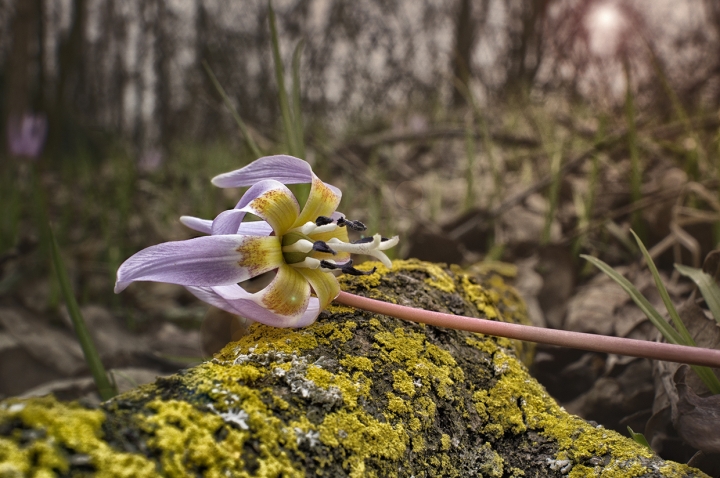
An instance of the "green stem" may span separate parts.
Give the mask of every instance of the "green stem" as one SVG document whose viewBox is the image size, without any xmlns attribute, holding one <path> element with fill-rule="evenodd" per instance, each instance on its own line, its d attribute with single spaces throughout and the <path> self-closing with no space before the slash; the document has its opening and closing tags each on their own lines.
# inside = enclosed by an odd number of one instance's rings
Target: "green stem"
<svg viewBox="0 0 720 478">
<path fill-rule="evenodd" d="M 86 361 L 92 374 L 100 396 L 105 401 L 117 395 L 117 391 L 115 387 L 110 381 L 88 330 L 83 319 L 72 289 L 68 275 L 61 257 L 59 249 L 51 228 L 48 223 L 47 230 L 50 242 L 52 261 L 65 302 Z"/>
</svg>

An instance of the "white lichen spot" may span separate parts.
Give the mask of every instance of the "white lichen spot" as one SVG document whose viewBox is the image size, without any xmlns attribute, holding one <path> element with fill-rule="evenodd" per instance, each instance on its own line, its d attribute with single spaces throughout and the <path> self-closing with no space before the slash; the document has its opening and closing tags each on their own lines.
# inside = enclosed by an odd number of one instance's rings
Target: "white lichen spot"
<svg viewBox="0 0 720 478">
<path fill-rule="evenodd" d="M 294 430 L 296 434 L 297 440 L 297 445 L 301 445 L 306 442 L 310 447 L 314 447 L 320 443 L 319 439 L 320 435 L 319 431 L 311 430 L 305 432 L 297 426 Z"/>
<path fill-rule="evenodd" d="M 572 461 L 565 459 L 561 460 L 557 460 L 549 458 L 548 457 L 546 461 L 552 471 L 559 471 L 563 474 L 568 474 L 573 466 Z"/>
<path fill-rule="evenodd" d="M 232 409 L 227 412 L 217 414 L 227 423 L 231 423 L 243 430 L 248 430 L 249 428 L 247 421 L 249 417 L 248 413 L 244 410 Z"/>
<path fill-rule="evenodd" d="M 8 412 L 12 414 L 18 413 L 22 411 L 25 408 L 26 404 L 24 403 L 15 403 L 10 405 L 7 409 Z"/>
</svg>

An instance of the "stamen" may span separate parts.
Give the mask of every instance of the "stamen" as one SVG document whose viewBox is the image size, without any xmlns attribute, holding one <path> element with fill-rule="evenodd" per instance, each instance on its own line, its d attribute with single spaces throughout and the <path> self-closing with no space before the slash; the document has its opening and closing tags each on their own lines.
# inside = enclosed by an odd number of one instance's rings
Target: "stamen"
<svg viewBox="0 0 720 478">
<path fill-rule="evenodd" d="M 328 224 L 321 226 L 316 226 L 314 230 L 313 229 L 311 233 L 308 234 L 317 234 L 322 233 L 331 232 L 337 229 L 338 225 L 334 223 L 330 223 L 332 224 Z"/>
<path fill-rule="evenodd" d="M 282 248 L 282 252 L 286 253 L 295 252 L 307 253 L 313 250 L 314 244 L 306 239 L 301 239 L 296 242 L 290 245 L 284 246 Z"/>
<path fill-rule="evenodd" d="M 323 226 L 328 224 L 333 223 L 333 219 L 329 217 L 325 216 L 320 216 L 316 219 L 315 224 L 317 226 Z"/>
<path fill-rule="evenodd" d="M 317 259 L 309 257 L 307 257 L 301 262 L 291 264 L 292 267 L 301 268 L 316 269 L 321 266 L 321 261 Z"/>
<path fill-rule="evenodd" d="M 367 236 L 352 242 L 352 244 L 362 244 L 369 243 L 373 242 L 374 238 L 373 236 Z M 381 241 L 386 241 L 389 239 L 383 237 L 382 236 Z"/>
<path fill-rule="evenodd" d="M 335 251 L 328 246 L 326 242 L 322 241 L 315 241 L 313 244 L 312 249 L 319 252 L 329 253 L 335 255 L 336 255 L 336 251 Z"/>
<path fill-rule="evenodd" d="M 317 227 L 314 222 L 306 222 L 304 225 L 293 229 L 287 232 L 298 232 L 304 235 L 307 235 L 313 232 L 314 232 Z"/>
<path fill-rule="evenodd" d="M 342 227 L 347 226 L 348 228 L 358 232 L 365 231 L 367 228 L 362 222 L 358 221 L 349 220 L 344 217 L 340 217 L 337 221 L 337 226 Z"/>
<path fill-rule="evenodd" d="M 353 267 L 353 262 L 354 261 L 350 260 L 346 263 L 342 265 L 338 265 L 333 262 L 323 260 L 319 263 L 322 268 L 331 270 L 340 269 L 344 273 L 355 276 L 370 275 L 376 271 L 376 266 L 370 271 L 361 271 Z"/>
<path fill-rule="evenodd" d="M 399 236 L 395 236 L 392 238 L 382 238 L 381 243 L 378 247 L 379 250 L 386 250 L 393 247 L 399 243 Z"/>
</svg>

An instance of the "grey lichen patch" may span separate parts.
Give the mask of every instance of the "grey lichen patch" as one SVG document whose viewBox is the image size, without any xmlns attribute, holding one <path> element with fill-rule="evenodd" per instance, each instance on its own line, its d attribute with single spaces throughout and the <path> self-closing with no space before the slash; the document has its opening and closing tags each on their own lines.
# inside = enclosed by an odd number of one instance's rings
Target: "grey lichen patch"
<svg viewBox="0 0 720 478">
<path fill-rule="evenodd" d="M 514 341 L 419 325 L 334 305 L 314 325 L 297 331 L 254 325 L 247 336 L 223 349 L 212 361 L 118 397 L 93 410 L 48 399 L 3 402 L 0 411 L 0 468 L 34 476 L 95 474 L 101 476 L 239 476 L 285 477 L 318 475 L 338 477 L 449 476 L 703 476 L 695 470 L 659 459 L 646 449 L 613 432 L 597 428 L 564 412 L 528 374 L 522 361 L 531 358 L 532 349 Z M 379 274 L 341 279 L 344 290 L 389 301 L 439 311 L 514 322 L 526 322 L 525 309 L 517 294 L 492 271 L 476 276 L 418 261 L 396 261 L 390 271 L 377 263 Z"/>
</svg>

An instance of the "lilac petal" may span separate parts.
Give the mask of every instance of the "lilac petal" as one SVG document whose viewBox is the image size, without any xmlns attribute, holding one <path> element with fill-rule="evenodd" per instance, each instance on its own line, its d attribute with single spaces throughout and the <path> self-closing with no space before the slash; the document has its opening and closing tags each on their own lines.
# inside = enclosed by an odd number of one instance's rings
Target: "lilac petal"
<svg viewBox="0 0 720 478">
<path fill-rule="evenodd" d="M 180 216 L 180 222 L 187 227 L 196 231 L 201 232 L 206 234 L 210 234 L 212 226 L 213 220 L 207 220 L 191 216 Z"/>
<path fill-rule="evenodd" d="M 172 283 L 187 286 L 209 286 L 233 284 L 277 268 L 284 263 L 279 238 L 272 236 L 263 237 L 259 236 L 224 235 L 222 236 L 206 236 L 188 240 L 163 243 L 145 249 L 137 253 L 124 262 L 118 270 L 115 292 L 123 291 L 132 281 L 155 281 Z"/>
<path fill-rule="evenodd" d="M 238 228 L 234 230 L 230 229 L 231 232 L 227 232 L 227 234 L 254 235 L 257 236 L 268 236 L 273 232 L 272 228 L 266 221 L 249 221 L 240 223 Z M 181 223 L 193 230 L 208 234 L 212 234 L 212 228 L 213 220 L 207 220 L 189 216 L 182 216 L 180 219 Z M 220 233 L 225 235 L 225 232 Z"/>
<path fill-rule="evenodd" d="M 277 212 L 289 216 L 282 221 L 271 220 L 269 224 L 270 232 L 276 227 L 286 228 L 282 223 L 291 224 L 300 212 L 297 202 L 289 189 L 280 182 L 273 180 L 264 180 L 255 184 L 247 190 L 234 209 L 225 211 L 217 216 L 213 222 L 212 229 L 213 235 L 238 233 L 243 223 L 246 213 L 251 213 L 267 221 L 268 212 Z M 263 199 L 255 201 L 258 197 Z"/>
<path fill-rule="evenodd" d="M 302 314 L 293 318 L 276 314 L 258 303 L 258 294 L 250 294 L 237 285 L 206 287 L 186 287 L 189 291 L 202 301 L 233 314 L 238 315 L 250 320 L 277 327 L 302 327 L 313 323 L 319 314 L 320 308 L 318 298 L 310 297 L 308 305 Z"/>
<path fill-rule="evenodd" d="M 213 185 L 224 188 L 249 186 L 266 179 L 273 179 L 285 184 L 310 183 L 315 176 L 310 165 L 304 160 L 289 155 L 276 155 L 259 158 L 246 166 L 234 171 L 218 175 L 211 180 Z M 338 195 L 342 194 L 337 188 L 331 185 L 326 185 Z"/>
<path fill-rule="evenodd" d="M 239 230 L 246 213 L 247 212 L 237 209 L 233 209 L 231 210 L 223 211 L 212 221 L 211 230 L 211 234 L 216 235 L 237 234 Z"/>
<path fill-rule="evenodd" d="M 240 226 L 237 233 L 239 234 L 246 235 L 267 236 L 271 234 L 273 231 L 272 227 L 265 221 L 251 221 L 249 222 L 243 222 Z"/>
<path fill-rule="evenodd" d="M 305 161 L 291 156 L 283 155 L 275 155 L 257 159 L 246 166 L 237 170 L 219 175 L 213 178 L 212 182 L 215 186 L 222 187 L 235 187 L 248 186 L 267 179 L 274 179 L 286 184 L 308 183 L 312 180 L 313 174 L 311 166 Z"/>
</svg>

